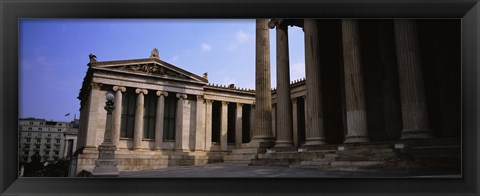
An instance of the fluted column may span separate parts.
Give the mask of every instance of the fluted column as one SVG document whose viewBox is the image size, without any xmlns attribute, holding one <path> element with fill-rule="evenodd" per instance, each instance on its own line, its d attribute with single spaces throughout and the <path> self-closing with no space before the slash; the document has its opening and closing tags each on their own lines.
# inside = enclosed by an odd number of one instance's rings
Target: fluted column
<svg viewBox="0 0 480 196">
<path fill-rule="evenodd" d="M 209 100 L 205 99 L 206 110 L 205 115 L 205 146 L 206 150 L 210 150 L 211 149 L 212 141 L 212 100 Z"/>
<path fill-rule="evenodd" d="M 402 122 L 399 92 L 398 87 L 398 82 L 397 63 L 393 56 L 394 50 L 390 50 L 390 46 L 395 44 L 394 41 L 389 39 L 391 35 L 392 36 L 388 30 L 389 25 L 393 25 L 393 21 L 382 23 L 378 26 L 378 39 L 379 59 L 383 67 L 384 73 L 383 86 L 383 100 L 385 128 L 385 139 L 397 139 L 400 137 L 402 126 Z"/>
<path fill-rule="evenodd" d="M 283 23 L 276 24 L 276 39 L 277 55 L 276 53 L 277 61 L 277 101 L 276 110 L 277 108 L 276 123 L 277 132 L 276 139 L 276 147 L 287 147 L 293 145 L 292 136 L 293 136 L 292 129 L 292 109 L 290 94 L 290 83 L 289 56 L 288 33 L 288 29 L 287 25 Z"/>
<path fill-rule="evenodd" d="M 400 19 L 402 20 L 394 20 L 395 36 L 397 56 L 399 77 L 401 106 L 402 110 L 403 127 L 401 139 L 422 138 L 431 138 L 432 134 L 429 123 L 423 79 L 421 62 L 418 43 L 416 25 L 414 20 Z"/>
<path fill-rule="evenodd" d="M 256 106 L 255 113 L 256 120 L 255 122 L 256 126 L 253 132 L 253 138 L 252 136 L 251 146 L 256 147 L 269 147 L 273 145 L 272 126 L 271 92 L 270 91 L 271 87 L 270 72 L 270 57 L 268 19 L 257 19 L 256 22 L 256 88 L 255 101 Z"/>
<path fill-rule="evenodd" d="M 320 78 L 320 64 L 319 53 L 318 28 L 317 21 L 313 19 L 304 19 L 305 45 L 305 61 L 306 67 L 305 71 L 306 75 L 306 104 L 308 105 L 307 110 L 306 123 L 306 141 L 305 145 L 316 145 L 325 143 L 323 118 L 322 113 L 322 105 L 321 107 L 322 100 Z"/>
<path fill-rule="evenodd" d="M 274 102 L 272 105 L 272 134 L 273 138 L 276 138 L 277 131 L 276 122 L 277 118 L 276 116 L 277 112 L 276 109 L 276 105 Z"/>
<path fill-rule="evenodd" d="M 113 90 L 115 93 L 115 108 L 113 112 L 113 116 L 112 135 L 112 142 L 118 149 L 118 144 L 120 135 L 121 123 L 122 103 L 122 92 L 126 92 L 126 88 L 124 87 L 119 86 L 115 86 L 114 85 Z"/>
<path fill-rule="evenodd" d="M 196 118 L 195 125 L 196 129 L 195 134 L 195 150 L 203 150 L 205 147 L 205 110 L 204 97 L 200 95 L 197 95 L 196 106 Z"/>
<path fill-rule="evenodd" d="M 144 96 L 149 92 L 145 89 L 136 89 L 135 91 L 138 95 L 137 94 L 136 108 L 135 113 L 134 132 L 134 136 L 133 149 L 136 150 L 140 149 L 143 136 L 144 108 Z"/>
<path fill-rule="evenodd" d="M 364 81 L 363 82 L 362 68 L 360 56 L 360 46 L 358 20 L 352 19 L 342 19 L 342 33 L 343 49 L 344 63 L 345 85 L 346 104 L 347 126 L 347 134 L 345 139 L 345 143 L 369 142 L 369 137 L 367 129 L 367 121 L 365 100 Z"/>
<path fill-rule="evenodd" d="M 185 94 L 177 93 L 176 96 L 178 99 L 177 105 L 176 114 L 175 141 L 175 145 L 176 149 L 183 150 L 185 145 L 182 145 L 186 142 L 188 143 L 188 141 L 185 141 L 183 139 L 183 134 L 184 124 L 183 120 L 184 112 L 184 103 L 187 98 L 187 95 Z"/>
<path fill-rule="evenodd" d="M 221 150 L 223 151 L 227 151 L 228 147 L 228 133 L 227 135 L 228 127 L 228 102 L 224 101 L 222 101 L 221 104 L 221 116 L 220 135 L 220 140 Z"/>
<path fill-rule="evenodd" d="M 293 138 L 293 142 L 294 146 L 298 146 L 299 145 L 298 142 L 298 115 L 297 102 L 297 98 L 293 98 L 291 99 L 292 103 L 292 120 Z"/>
<path fill-rule="evenodd" d="M 156 122 L 155 129 L 155 149 L 158 150 L 162 148 L 163 144 L 163 138 L 164 118 L 164 109 L 165 99 L 168 95 L 168 93 L 167 92 L 157 91 L 156 94 L 158 96 L 157 101 L 156 115 L 156 119 L 155 124 Z"/>
<path fill-rule="evenodd" d="M 243 117 L 243 104 L 241 103 L 237 103 L 236 106 L 236 115 L 235 132 L 235 142 L 236 148 L 240 148 L 242 143 L 242 133 L 243 125 L 242 121 Z"/>
</svg>

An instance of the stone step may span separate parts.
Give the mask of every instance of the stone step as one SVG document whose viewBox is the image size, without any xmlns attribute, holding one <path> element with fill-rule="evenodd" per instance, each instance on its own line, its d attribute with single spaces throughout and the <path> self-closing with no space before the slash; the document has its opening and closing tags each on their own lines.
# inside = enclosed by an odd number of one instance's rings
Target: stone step
<svg viewBox="0 0 480 196">
<path fill-rule="evenodd" d="M 331 167 L 335 167 L 339 168 L 344 167 L 350 168 L 355 167 L 365 167 L 380 166 L 385 165 L 385 162 L 379 161 L 334 161 L 330 163 Z"/>
<path fill-rule="evenodd" d="M 302 161 L 300 164 L 300 165 L 305 166 L 328 166 L 330 165 L 330 161 Z"/>
<path fill-rule="evenodd" d="M 254 154 L 230 154 L 232 155 L 228 155 L 224 157 L 225 162 L 226 161 L 235 160 L 248 160 L 253 159 L 257 156 Z"/>
<path fill-rule="evenodd" d="M 239 149 L 234 149 L 232 150 L 232 154 L 254 154 L 260 153 L 264 152 L 260 149 L 254 148 L 241 148 Z"/>
<path fill-rule="evenodd" d="M 250 164 L 248 165 L 257 166 L 287 166 L 291 165 L 300 164 L 300 160 L 296 159 L 252 159 Z"/>
</svg>

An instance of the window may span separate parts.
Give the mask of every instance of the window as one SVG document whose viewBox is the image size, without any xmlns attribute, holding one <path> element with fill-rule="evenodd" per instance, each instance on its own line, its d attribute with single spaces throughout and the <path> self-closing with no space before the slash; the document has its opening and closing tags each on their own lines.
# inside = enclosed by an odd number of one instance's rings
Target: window
<svg viewBox="0 0 480 196">
<path fill-rule="evenodd" d="M 59 155 L 59 152 L 57 151 L 55 151 L 55 155 Z"/>
<path fill-rule="evenodd" d="M 31 139 L 26 139 L 27 144 L 28 143 L 31 142 Z"/>
<path fill-rule="evenodd" d="M 154 139 L 155 135 L 154 136 L 155 130 L 155 118 L 156 116 L 157 98 L 156 94 L 148 94 L 145 96 L 144 105 L 144 117 L 143 134 L 144 132 L 143 138 L 148 139 Z"/>
<path fill-rule="evenodd" d="M 127 138 L 133 138 L 134 123 L 135 113 L 136 98 L 136 94 L 127 90 L 122 99 L 122 104 L 121 125 L 120 137 Z"/>
<path fill-rule="evenodd" d="M 30 125 L 33 125 L 33 122 L 29 122 Z"/>
<path fill-rule="evenodd" d="M 38 130 L 42 130 L 42 128 L 38 128 Z"/>
<path fill-rule="evenodd" d="M 36 139 L 36 142 L 39 143 L 41 142 L 41 139 Z"/>
<path fill-rule="evenodd" d="M 29 155 L 29 151 L 25 151 L 24 154 L 25 155 L 29 156 L 27 155 Z"/>
<path fill-rule="evenodd" d="M 49 143 L 51 142 L 51 139 L 47 139 L 46 142 Z"/>
<path fill-rule="evenodd" d="M 35 145 L 35 147 L 36 149 L 40 149 L 40 145 Z"/>
<path fill-rule="evenodd" d="M 32 130 L 32 127 L 28 127 L 28 130 Z"/>
<path fill-rule="evenodd" d="M 164 117 L 163 138 L 165 140 L 175 140 L 175 119 L 177 103 L 177 99 L 175 95 L 176 94 L 171 93 L 170 95 L 165 98 Z"/>
<path fill-rule="evenodd" d="M 56 139 L 56 143 L 60 143 L 60 139 Z"/>
<path fill-rule="evenodd" d="M 27 133 L 27 136 L 31 136 L 31 133 Z"/>
<path fill-rule="evenodd" d="M 62 129 L 58 129 L 58 131 L 62 131 Z"/>
<path fill-rule="evenodd" d="M 63 125 L 61 124 L 63 123 L 59 123 L 59 126 Z"/>
<path fill-rule="evenodd" d="M 51 137 L 51 134 L 47 134 L 47 137 Z"/>
<path fill-rule="evenodd" d="M 38 124 L 42 125 L 45 123 L 41 122 Z"/>
</svg>

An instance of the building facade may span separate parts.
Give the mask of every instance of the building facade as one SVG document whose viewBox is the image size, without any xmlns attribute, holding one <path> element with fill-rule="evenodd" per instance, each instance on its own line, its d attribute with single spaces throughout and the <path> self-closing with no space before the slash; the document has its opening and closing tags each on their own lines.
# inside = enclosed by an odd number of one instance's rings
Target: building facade
<svg viewBox="0 0 480 196">
<path fill-rule="evenodd" d="M 97 61 L 95 55 L 90 55 L 89 67 L 79 95 L 81 116 L 78 142 L 75 155 L 77 173 L 83 170 L 91 171 L 98 156 L 97 148 L 103 141 L 106 120 L 105 93 L 110 91 L 115 93 L 115 109 L 113 115 L 113 141 L 117 148 L 115 155 L 120 171 L 162 168 L 174 165 L 194 165 L 218 162 L 237 162 L 255 164 L 299 164 L 315 162 L 320 155 L 315 150 L 336 150 L 344 152 L 351 149 L 354 155 L 360 146 L 367 151 L 383 148 L 398 160 L 419 148 L 453 153 L 449 163 L 455 169 L 460 168 L 460 137 L 461 133 L 460 62 L 460 28 L 458 20 L 356 20 L 349 19 L 314 20 L 256 19 L 256 90 L 238 88 L 232 84 L 228 86 L 213 85 L 208 83 L 208 73 L 199 76 L 161 60 L 157 50 L 153 50 L 149 58 L 112 61 Z M 305 78 L 291 82 L 289 77 L 288 40 L 288 26 L 297 26 L 302 28 L 305 34 Z M 270 89 L 269 27 L 276 30 L 277 85 L 276 89 Z M 331 157 L 344 156 L 339 152 L 329 158 L 329 165 L 336 160 Z M 405 146 L 409 147 L 400 153 L 394 150 Z M 312 151 L 311 157 L 301 153 Z M 290 152 L 285 154 L 275 152 Z"/>
<path fill-rule="evenodd" d="M 76 136 L 73 123 L 57 121 L 48 121 L 44 119 L 28 118 L 19 119 L 19 158 L 20 162 L 31 162 L 31 157 L 38 153 L 41 161 L 53 161 L 65 158 L 68 149 L 66 144 L 75 145 L 76 141 Z M 70 143 L 66 142 L 67 137 Z M 67 132 L 69 136 L 66 136 Z"/>
</svg>

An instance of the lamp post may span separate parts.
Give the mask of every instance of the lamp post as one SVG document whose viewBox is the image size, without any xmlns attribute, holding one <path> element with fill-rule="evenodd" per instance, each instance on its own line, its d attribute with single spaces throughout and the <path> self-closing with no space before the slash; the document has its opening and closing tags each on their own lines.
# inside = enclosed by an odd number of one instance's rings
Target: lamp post
<svg viewBox="0 0 480 196">
<path fill-rule="evenodd" d="M 112 143 L 112 112 L 114 109 L 114 95 L 110 92 L 106 92 L 106 104 L 104 108 L 107 112 L 106 127 L 105 126 L 104 140 L 102 144 L 98 147 L 99 153 L 98 158 L 95 163 L 95 166 L 92 173 L 93 176 L 104 177 L 114 177 L 119 175 L 117 166 L 117 162 L 114 157 L 114 153 L 117 147 Z"/>
</svg>

